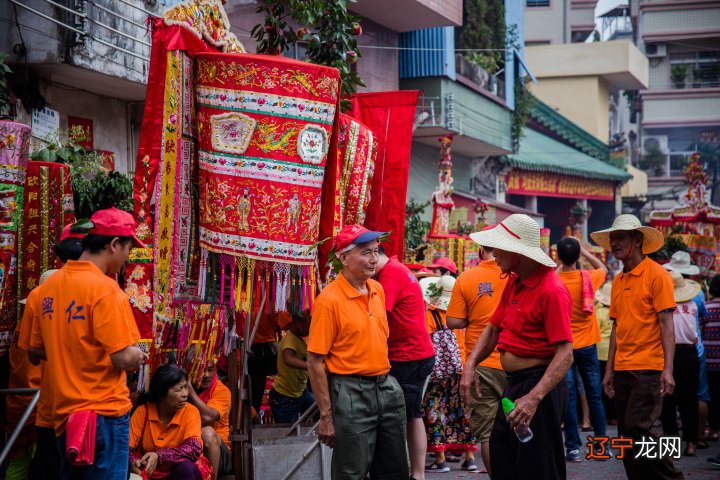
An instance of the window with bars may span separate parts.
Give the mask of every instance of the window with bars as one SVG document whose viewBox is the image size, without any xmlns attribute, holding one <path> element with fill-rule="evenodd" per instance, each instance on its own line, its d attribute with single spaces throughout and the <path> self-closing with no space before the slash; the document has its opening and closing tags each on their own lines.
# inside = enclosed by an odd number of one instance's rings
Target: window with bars
<svg viewBox="0 0 720 480">
<path fill-rule="evenodd" d="M 550 0 L 526 0 L 526 6 L 529 7 L 546 7 L 550 6 Z"/>
<path fill-rule="evenodd" d="M 671 53 L 670 58 L 671 67 L 681 65 L 686 67 L 685 88 L 691 87 L 697 88 L 720 87 L 720 54 L 716 51 L 700 51 L 698 52 L 676 53 Z"/>
</svg>

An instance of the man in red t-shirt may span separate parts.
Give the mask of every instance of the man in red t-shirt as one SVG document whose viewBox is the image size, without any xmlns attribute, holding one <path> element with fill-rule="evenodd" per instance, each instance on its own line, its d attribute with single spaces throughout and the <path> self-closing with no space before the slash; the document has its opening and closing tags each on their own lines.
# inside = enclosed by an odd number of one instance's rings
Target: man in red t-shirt
<svg viewBox="0 0 720 480">
<path fill-rule="evenodd" d="M 394 257 L 387 257 L 381 245 L 378 259 L 376 279 L 383 287 L 385 294 L 385 304 L 389 323 L 388 354 L 391 365 L 390 374 L 396 378 L 402 389 L 405 397 L 407 421 L 407 438 L 412 477 L 418 480 L 425 479 L 425 459 L 427 447 L 427 439 L 422 417 L 422 404 L 424 388 L 435 361 L 435 352 L 425 325 L 425 303 L 420 285 L 412 272 Z"/>
<path fill-rule="evenodd" d="M 471 234 L 471 240 L 494 249 L 495 258 L 504 275 L 511 275 L 498 306 L 469 357 L 481 362 L 490 355 L 496 346 L 500 354 L 501 364 L 508 377 L 508 384 L 502 396 L 514 401 L 515 407 L 506 417 L 499 408 L 490 437 L 490 459 L 493 479 L 542 478 L 565 478 L 566 472 L 561 424 L 567 401 L 566 373 L 572 361 L 572 336 L 570 323 L 572 304 L 569 292 L 554 271 L 556 264 L 540 249 L 540 226 L 527 215 L 513 214 L 492 229 Z M 471 388 L 478 388 L 477 377 L 463 373 L 461 390 L 465 403 L 472 401 Z M 516 436 L 524 433 L 530 428 L 534 434 L 528 443 L 519 443 Z"/>
</svg>

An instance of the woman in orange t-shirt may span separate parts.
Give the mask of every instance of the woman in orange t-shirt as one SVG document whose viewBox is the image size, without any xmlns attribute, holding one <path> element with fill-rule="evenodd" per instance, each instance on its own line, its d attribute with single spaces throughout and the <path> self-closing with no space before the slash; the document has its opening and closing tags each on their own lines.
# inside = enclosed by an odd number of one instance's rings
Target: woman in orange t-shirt
<svg viewBox="0 0 720 480">
<path fill-rule="evenodd" d="M 201 421 L 200 413 L 196 407 L 188 403 L 189 387 L 187 373 L 177 365 L 165 365 L 158 368 L 152 378 L 146 398 L 140 400 L 130 419 L 130 472 L 140 475 L 144 469 L 150 478 L 168 478 L 180 480 L 212 480 L 214 475 L 211 467 L 206 458 L 202 456 Z"/>
</svg>

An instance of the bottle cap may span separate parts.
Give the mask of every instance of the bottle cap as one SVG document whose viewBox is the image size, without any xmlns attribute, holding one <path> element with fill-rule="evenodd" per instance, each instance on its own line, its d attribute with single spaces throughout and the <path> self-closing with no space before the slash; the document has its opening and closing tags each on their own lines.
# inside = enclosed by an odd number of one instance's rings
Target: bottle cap
<svg viewBox="0 0 720 480">
<path fill-rule="evenodd" d="M 506 415 L 510 413 L 515 407 L 515 405 L 513 401 L 506 397 L 502 398 L 502 405 L 503 411 Z"/>
</svg>

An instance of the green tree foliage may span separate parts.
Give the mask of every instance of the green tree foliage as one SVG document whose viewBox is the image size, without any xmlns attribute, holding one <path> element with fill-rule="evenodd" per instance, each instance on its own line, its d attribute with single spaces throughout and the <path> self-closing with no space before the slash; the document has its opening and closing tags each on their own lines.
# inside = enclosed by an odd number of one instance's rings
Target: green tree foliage
<svg viewBox="0 0 720 480">
<path fill-rule="evenodd" d="M 505 49 L 505 9 L 503 0 L 464 0 L 463 25 L 455 29 L 455 43 L 457 49 Z"/>
<path fill-rule="evenodd" d="M 260 0 L 257 12 L 265 14 L 264 23 L 255 25 L 250 33 L 257 42 L 257 52 L 278 55 L 292 45 L 301 41 L 307 45 L 307 61 L 315 64 L 333 67 L 339 69 L 342 85 L 342 95 L 341 108 L 345 110 L 350 107 L 348 97 L 357 91 L 357 87 L 366 86 L 352 66 L 361 55 L 357 45 L 357 37 L 362 34 L 360 18 L 347 11 L 347 0 Z M 291 24 L 292 20 L 302 27 L 295 29 Z"/>
<path fill-rule="evenodd" d="M 64 163 L 70 167 L 74 197 L 75 218 L 88 218 L 97 210 L 113 207 L 132 213 L 133 208 L 132 195 L 134 186 L 128 177 L 118 172 L 106 172 L 102 169 L 100 156 L 94 151 L 86 149 L 72 140 L 62 138 L 58 133 L 57 140 L 49 143 L 44 148 L 34 151 L 30 156 L 30 160 Z M 83 141 L 82 137 L 75 136 L 75 141 Z"/>
</svg>

